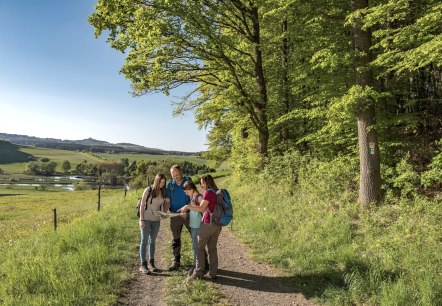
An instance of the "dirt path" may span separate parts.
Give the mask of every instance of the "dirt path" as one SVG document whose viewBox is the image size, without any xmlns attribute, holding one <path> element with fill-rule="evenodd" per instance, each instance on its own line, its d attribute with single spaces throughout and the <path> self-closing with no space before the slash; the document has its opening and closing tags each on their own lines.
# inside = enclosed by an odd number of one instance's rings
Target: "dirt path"
<svg viewBox="0 0 442 306">
<path fill-rule="evenodd" d="M 229 301 L 233 305 L 315 305 L 306 299 L 302 294 L 298 293 L 294 287 L 281 273 L 267 265 L 252 261 L 248 255 L 247 249 L 239 241 L 228 229 L 223 229 L 218 242 L 219 264 L 218 279 L 213 283 L 216 287 Z M 157 240 L 156 260 L 158 269 L 164 269 L 161 273 L 153 273 L 149 275 L 143 275 L 138 270 L 138 262 L 134 265 L 132 281 L 128 283 L 126 292 L 120 297 L 117 305 L 165 305 L 166 287 L 166 279 L 171 275 L 167 270 L 171 258 L 169 222 L 163 221 Z"/>
<path fill-rule="evenodd" d="M 155 266 L 159 269 L 159 273 L 153 273 L 146 275 L 139 272 L 139 256 L 132 269 L 132 279 L 126 286 L 127 290 L 118 300 L 117 305 L 123 305 L 166 306 L 165 299 L 167 293 L 166 286 L 166 278 L 171 276 L 171 273 L 166 270 L 170 264 L 171 252 L 170 247 L 171 235 L 168 221 L 162 221 L 156 243 Z M 139 245 L 135 251 L 138 253 Z"/>
<path fill-rule="evenodd" d="M 216 286 L 225 296 L 229 297 L 229 301 L 234 305 L 314 305 L 314 303 L 306 299 L 302 294 L 298 293 L 292 284 L 278 271 L 268 265 L 255 262 L 251 260 L 246 249 L 232 233 L 231 231 L 223 229 L 219 239 L 218 246 L 224 245 L 218 248 L 219 258 L 219 265 L 218 278 L 216 282 Z"/>
</svg>

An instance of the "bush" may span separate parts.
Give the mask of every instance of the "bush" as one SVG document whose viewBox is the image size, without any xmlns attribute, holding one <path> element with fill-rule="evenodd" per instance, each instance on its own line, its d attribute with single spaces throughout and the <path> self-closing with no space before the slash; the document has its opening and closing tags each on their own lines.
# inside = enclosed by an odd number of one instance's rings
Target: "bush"
<svg viewBox="0 0 442 306">
<path fill-rule="evenodd" d="M 382 189 L 387 192 L 387 196 L 398 196 L 404 198 L 409 198 L 414 196 L 418 187 L 420 183 L 420 178 L 418 173 L 413 170 L 412 165 L 408 162 L 410 158 L 410 154 L 406 154 L 395 167 L 382 166 L 383 180 L 383 184 Z"/>
<path fill-rule="evenodd" d="M 301 165 L 299 176 L 299 189 L 308 191 L 307 190 L 318 198 L 327 202 L 348 197 L 353 198 L 355 197 L 358 189 L 359 173 L 359 165 L 357 160 L 346 157 L 339 157 L 330 161 L 321 161 L 314 159 L 309 160 L 305 165 Z"/>
<path fill-rule="evenodd" d="M 271 157 L 269 162 L 266 166 L 264 170 L 260 175 L 260 179 L 261 179 L 270 183 L 285 186 L 287 192 L 292 192 L 295 188 L 298 183 L 300 170 L 308 161 L 308 157 L 304 156 L 301 156 L 299 152 L 295 151 L 291 151 L 286 153 L 282 156 Z"/>
<path fill-rule="evenodd" d="M 432 162 L 429 167 L 430 167 L 430 169 L 422 174 L 421 178 L 421 182 L 424 187 L 429 187 L 435 184 L 442 184 L 442 152 L 441 152 L 433 158 Z M 441 144 L 442 146 L 442 142 L 441 140 Z"/>
<path fill-rule="evenodd" d="M 88 190 L 92 189 L 90 185 L 87 183 L 83 181 L 78 181 L 80 182 L 74 182 L 74 189 L 75 191 Z"/>
</svg>

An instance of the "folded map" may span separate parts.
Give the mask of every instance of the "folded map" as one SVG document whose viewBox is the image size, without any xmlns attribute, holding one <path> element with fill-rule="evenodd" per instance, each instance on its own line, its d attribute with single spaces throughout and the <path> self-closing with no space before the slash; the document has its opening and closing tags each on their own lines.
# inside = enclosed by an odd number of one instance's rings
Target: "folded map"
<svg viewBox="0 0 442 306">
<path fill-rule="evenodd" d="M 161 211 L 157 211 L 151 210 L 153 215 L 161 216 L 165 218 L 172 217 L 180 216 L 184 216 L 187 214 L 185 213 L 176 213 L 168 212 L 166 213 Z"/>
</svg>

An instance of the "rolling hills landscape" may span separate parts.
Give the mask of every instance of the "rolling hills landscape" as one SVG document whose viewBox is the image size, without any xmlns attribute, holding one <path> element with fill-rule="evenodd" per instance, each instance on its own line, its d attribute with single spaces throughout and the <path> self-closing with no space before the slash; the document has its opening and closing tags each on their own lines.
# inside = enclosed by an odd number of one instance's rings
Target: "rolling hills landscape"
<svg viewBox="0 0 442 306">
<path fill-rule="evenodd" d="M 46 148 L 79 151 L 87 151 L 95 153 L 138 153 L 160 155 L 195 155 L 195 152 L 169 151 L 155 148 L 151 148 L 129 143 L 119 143 L 115 144 L 91 138 L 80 140 L 66 140 L 50 138 L 42 138 L 31 136 L 14 134 L 0 133 L 0 140 L 8 141 L 15 144 L 22 145 Z"/>
</svg>

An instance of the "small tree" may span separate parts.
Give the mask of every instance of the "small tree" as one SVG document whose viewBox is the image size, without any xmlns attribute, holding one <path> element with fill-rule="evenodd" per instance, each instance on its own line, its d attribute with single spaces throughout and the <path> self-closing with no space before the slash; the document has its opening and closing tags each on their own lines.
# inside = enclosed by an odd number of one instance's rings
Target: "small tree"
<svg viewBox="0 0 442 306">
<path fill-rule="evenodd" d="M 69 172 L 71 168 L 71 164 L 68 160 L 64 160 L 62 164 L 62 169 L 64 173 L 65 173 Z"/>
</svg>

